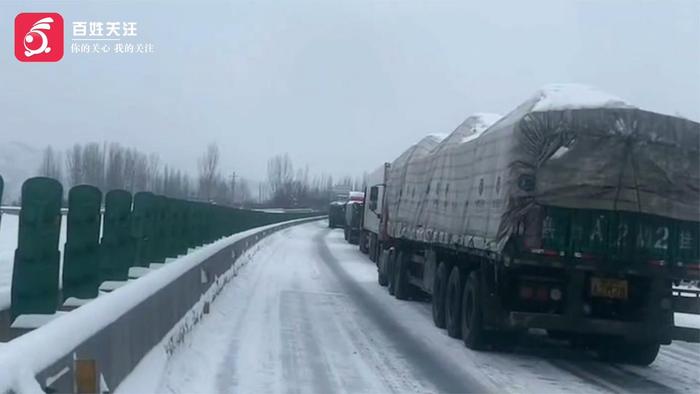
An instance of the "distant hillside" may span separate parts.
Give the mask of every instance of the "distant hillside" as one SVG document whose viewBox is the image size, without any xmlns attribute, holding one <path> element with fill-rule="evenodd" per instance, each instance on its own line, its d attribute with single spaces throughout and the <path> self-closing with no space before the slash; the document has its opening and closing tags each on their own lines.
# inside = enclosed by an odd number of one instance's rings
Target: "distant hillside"
<svg viewBox="0 0 700 394">
<path fill-rule="evenodd" d="M 40 165 L 41 160 L 42 150 L 21 142 L 9 142 L 7 143 L 0 143 L 0 173 L 5 181 L 5 191 L 2 197 L 2 203 L 8 204 L 19 199 L 21 186 L 22 182 L 28 178 L 35 175 Z"/>
</svg>

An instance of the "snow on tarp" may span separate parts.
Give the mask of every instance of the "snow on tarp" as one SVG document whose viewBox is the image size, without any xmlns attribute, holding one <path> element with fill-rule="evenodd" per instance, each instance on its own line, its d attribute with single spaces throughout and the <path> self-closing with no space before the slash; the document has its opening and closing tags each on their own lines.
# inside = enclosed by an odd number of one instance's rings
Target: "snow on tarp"
<svg viewBox="0 0 700 394">
<path fill-rule="evenodd" d="M 475 137 L 461 144 L 465 137 L 455 130 L 459 138 L 449 138 L 434 149 L 425 149 L 426 138 L 418 145 L 423 147 L 417 155 L 415 145 L 392 163 L 387 183 L 388 233 L 394 237 L 498 251 L 502 250 L 513 231 L 526 214 L 543 205 L 570 208 L 626 211 L 697 222 L 700 215 L 700 124 L 682 118 L 641 110 L 611 95 L 578 85 L 553 85 L 543 89 Z"/>
<path fill-rule="evenodd" d="M 446 136 L 442 135 L 440 143 L 436 146 L 431 154 L 433 154 L 437 151 L 449 148 L 458 144 L 469 142 L 477 138 L 489 127 L 502 118 L 502 116 L 494 113 L 476 113 L 467 117 L 453 132 Z"/>
<path fill-rule="evenodd" d="M 35 379 L 35 375 L 53 364 L 108 325 L 155 293 L 222 249 L 243 238 L 282 224 L 309 220 L 305 218 L 265 226 L 249 230 L 226 237 L 198 249 L 190 254 L 181 257 L 171 263 L 136 280 L 130 281 L 116 291 L 101 296 L 85 305 L 49 322 L 44 325 L 5 344 L 0 353 L 0 392 L 12 391 L 17 392 L 31 392 L 42 393 L 41 389 Z"/>
<path fill-rule="evenodd" d="M 551 111 L 571 109 L 598 108 L 635 108 L 626 101 L 614 95 L 600 91 L 592 87 L 579 84 L 552 84 L 543 87 L 536 93 L 534 97 L 538 102 L 532 107 L 532 111 Z"/>
</svg>

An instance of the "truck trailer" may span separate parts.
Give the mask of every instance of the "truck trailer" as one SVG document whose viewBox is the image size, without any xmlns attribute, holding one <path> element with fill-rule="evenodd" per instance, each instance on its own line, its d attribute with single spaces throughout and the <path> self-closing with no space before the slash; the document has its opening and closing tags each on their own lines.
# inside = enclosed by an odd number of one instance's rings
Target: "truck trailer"
<svg viewBox="0 0 700 394">
<path fill-rule="evenodd" d="M 700 278 L 700 123 L 640 109 L 614 96 L 579 85 L 552 85 L 543 89 L 501 119 L 487 114 L 473 115 L 445 139 L 429 135 L 392 162 L 385 175 L 383 197 L 370 191 L 365 208 L 380 217 L 378 281 L 400 300 L 427 293 L 431 298 L 434 324 L 473 349 L 513 346 L 519 335 L 530 329 L 544 329 L 550 335 L 593 348 L 602 359 L 646 366 L 655 360 L 661 344 L 669 344 L 673 339 L 700 342 L 700 330 L 674 326 L 674 308 L 685 303 L 673 296 L 673 282 Z"/>
</svg>

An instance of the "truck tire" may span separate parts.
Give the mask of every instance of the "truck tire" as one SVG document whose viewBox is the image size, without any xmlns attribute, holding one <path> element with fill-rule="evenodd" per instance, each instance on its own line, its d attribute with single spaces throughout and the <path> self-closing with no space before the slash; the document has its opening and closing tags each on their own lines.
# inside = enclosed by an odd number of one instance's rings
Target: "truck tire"
<svg viewBox="0 0 700 394">
<path fill-rule="evenodd" d="M 378 282 L 380 286 L 388 286 L 387 266 L 387 262 L 389 257 L 389 252 L 390 251 L 386 250 L 381 252 L 381 256 L 379 259 L 377 266 L 378 274 Z"/>
<path fill-rule="evenodd" d="M 461 326 L 463 341 L 468 348 L 476 350 L 483 350 L 486 344 L 486 334 L 483 328 L 483 319 L 482 302 L 480 284 L 480 280 L 478 271 L 474 271 L 469 274 L 464 287 L 462 301 Z"/>
<path fill-rule="evenodd" d="M 368 254 L 369 250 L 368 245 L 368 237 L 366 232 L 364 231 L 360 231 L 358 236 L 359 240 L 359 250 L 364 254 Z"/>
<path fill-rule="evenodd" d="M 445 303 L 445 316 L 447 333 L 450 337 L 457 338 L 461 338 L 461 307 L 463 292 L 463 278 L 459 268 L 455 265 L 452 269 L 448 278 L 446 290 Z"/>
<path fill-rule="evenodd" d="M 390 295 L 394 295 L 395 289 L 395 280 L 394 269 L 396 257 L 396 253 L 393 249 L 389 254 L 386 265 L 387 269 L 386 273 L 388 281 L 387 288 Z"/>
<path fill-rule="evenodd" d="M 660 349 L 659 343 L 641 343 L 627 342 L 617 343 L 603 342 L 598 345 L 598 355 L 601 360 L 608 362 L 613 362 L 624 363 L 641 366 L 647 366 L 654 362 Z"/>
<path fill-rule="evenodd" d="M 399 252 L 394 264 L 395 277 L 394 286 L 394 294 L 397 299 L 402 300 L 406 300 L 410 298 L 413 292 L 412 286 L 409 280 L 408 266 L 405 252 Z"/>
<path fill-rule="evenodd" d="M 445 320 L 445 300 L 446 286 L 448 278 L 448 266 L 443 262 L 439 263 L 434 278 L 432 300 L 432 313 L 434 324 L 439 328 L 445 328 L 446 325 Z"/>
<path fill-rule="evenodd" d="M 379 255 L 374 234 L 370 234 L 368 237 L 368 253 L 369 259 L 373 262 L 377 262 Z"/>
<path fill-rule="evenodd" d="M 625 356 L 622 361 L 634 365 L 647 366 L 653 363 L 658 355 L 660 348 L 660 344 L 656 343 L 645 343 L 639 344 L 632 343 L 625 346 Z"/>
</svg>

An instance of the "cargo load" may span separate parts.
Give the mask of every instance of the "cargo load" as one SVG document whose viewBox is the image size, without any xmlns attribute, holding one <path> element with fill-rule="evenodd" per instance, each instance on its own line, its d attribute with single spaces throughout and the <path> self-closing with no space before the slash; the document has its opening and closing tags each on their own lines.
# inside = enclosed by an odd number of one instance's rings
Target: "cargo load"
<svg viewBox="0 0 700 394">
<path fill-rule="evenodd" d="M 614 96 L 581 85 L 552 85 L 546 87 L 489 127 L 460 127 L 444 140 L 429 135 L 392 162 L 387 181 L 387 232 L 392 237 L 501 253 L 514 233 L 522 234 L 520 247 L 556 253 L 610 253 L 624 255 L 634 249 L 648 258 L 668 262 L 697 264 L 700 211 L 700 123 L 685 119 L 642 110 Z M 527 226 L 542 220 L 545 226 Z"/>
</svg>

